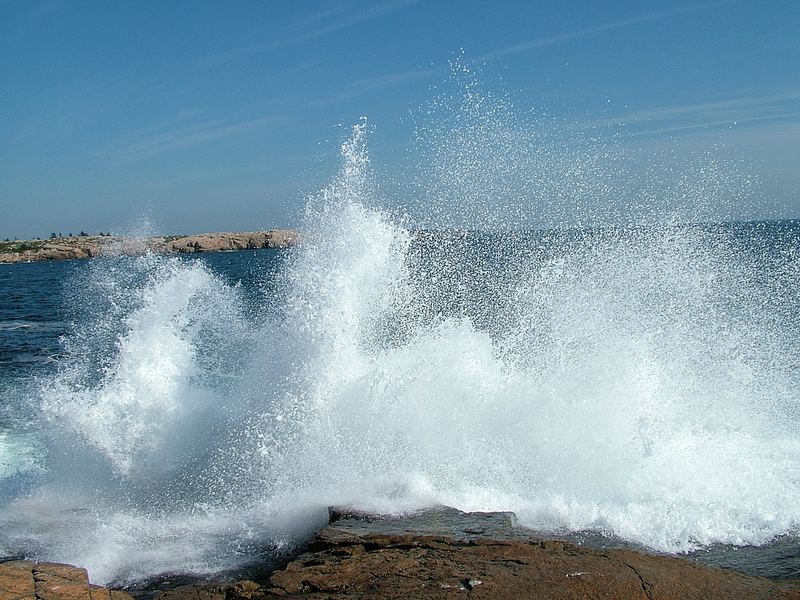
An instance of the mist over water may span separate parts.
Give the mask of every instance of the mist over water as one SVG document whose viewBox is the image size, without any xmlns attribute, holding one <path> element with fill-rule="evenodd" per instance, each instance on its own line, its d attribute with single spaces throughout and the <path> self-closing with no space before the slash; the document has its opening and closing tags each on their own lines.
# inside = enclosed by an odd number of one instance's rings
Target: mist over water
<svg viewBox="0 0 800 600">
<path fill-rule="evenodd" d="M 5 455 L 28 457 L 2 481 L 0 552 L 86 565 L 95 581 L 132 581 L 167 571 L 210 573 L 289 550 L 325 520 L 328 504 L 352 504 L 369 510 L 400 511 L 441 503 L 467 510 L 513 510 L 529 527 L 554 532 L 597 530 L 662 551 L 681 552 L 711 544 L 763 544 L 782 534 L 796 535 L 800 519 L 800 316 L 800 233 L 795 223 L 688 226 L 669 215 L 624 220 L 624 227 L 579 226 L 528 231 L 522 208 L 532 197 L 559 193 L 577 214 L 595 214 L 613 197 L 611 149 L 547 153 L 514 127 L 505 108 L 471 88 L 459 95 L 452 128 L 432 128 L 417 189 L 428 203 L 412 226 L 385 210 L 371 170 L 364 122 L 342 146 L 342 167 L 329 186 L 307 201 L 302 243 L 281 256 L 276 270 L 264 275 L 264 289 L 253 299 L 201 261 L 153 256 L 94 261 L 73 278 L 68 299 L 82 315 L 63 341 L 64 355 L 55 374 L 42 378 L 28 408 L 29 436 L 1 442 Z M 709 202 L 723 188 L 704 179 L 694 193 L 684 177 L 663 194 Z M 484 227 L 454 229 L 465 213 Z"/>
</svg>

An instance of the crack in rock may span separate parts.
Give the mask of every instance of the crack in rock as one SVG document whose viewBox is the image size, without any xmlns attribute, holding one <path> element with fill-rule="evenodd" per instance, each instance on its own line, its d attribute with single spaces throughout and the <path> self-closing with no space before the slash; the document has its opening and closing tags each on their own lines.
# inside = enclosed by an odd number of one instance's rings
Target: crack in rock
<svg viewBox="0 0 800 600">
<path fill-rule="evenodd" d="M 631 570 L 632 570 L 639 580 L 643 591 L 648 600 L 653 600 L 649 589 L 651 585 L 647 583 L 642 576 L 634 566 L 626 562 L 622 563 Z"/>
</svg>

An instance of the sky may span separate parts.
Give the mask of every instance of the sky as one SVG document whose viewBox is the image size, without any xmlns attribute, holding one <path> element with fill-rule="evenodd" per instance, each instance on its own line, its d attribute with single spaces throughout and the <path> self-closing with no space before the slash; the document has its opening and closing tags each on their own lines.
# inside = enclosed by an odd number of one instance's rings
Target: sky
<svg viewBox="0 0 800 600">
<path fill-rule="evenodd" d="M 45 237 L 51 232 L 131 232 L 142 226 L 164 234 L 265 229 L 296 225 L 307 195 L 326 183 L 335 170 L 338 147 L 350 125 L 367 115 L 374 162 L 399 177 L 405 172 L 414 132 L 432 99 L 447 86 L 453 58 L 473 67 L 484 92 L 513 99 L 514 109 L 570 124 L 566 129 L 609 139 L 631 149 L 668 147 L 730 161 L 759 183 L 743 215 L 749 218 L 800 217 L 800 2 L 793 0 L 669 1 L 584 0 L 494 1 L 447 0 L 327 1 L 210 1 L 0 0 L 0 239 Z"/>
</svg>

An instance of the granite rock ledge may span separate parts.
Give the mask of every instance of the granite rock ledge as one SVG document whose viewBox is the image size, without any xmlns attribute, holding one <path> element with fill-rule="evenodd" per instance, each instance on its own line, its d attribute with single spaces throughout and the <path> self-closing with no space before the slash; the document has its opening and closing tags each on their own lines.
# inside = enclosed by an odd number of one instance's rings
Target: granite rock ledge
<svg viewBox="0 0 800 600">
<path fill-rule="evenodd" d="M 536 538 L 533 533 L 518 526 L 513 513 L 466 513 L 445 507 L 400 516 L 372 515 L 341 508 L 329 508 L 330 523 L 321 529 L 293 560 L 284 566 L 252 580 L 200 582 L 169 589 L 125 590 L 136 600 L 264 600 L 278 598 L 302 598 L 320 600 L 383 598 L 447 599 L 452 598 L 621 599 L 767 599 L 800 600 L 800 581 L 780 581 L 748 576 L 732 571 L 708 567 L 677 557 L 652 555 L 626 549 L 593 549 L 559 541 Z M 66 566 L 16 562 L 0 565 L 0 600 L 128 600 L 128 596 L 88 585 L 84 570 Z M 43 587 L 56 579 L 77 583 L 59 589 Z"/>
<path fill-rule="evenodd" d="M 90 584 L 86 570 L 69 565 L 54 563 L 36 563 L 28 561 L 11 561 L 0 564 L 0 600 L 134 600 L 127 593 Z"/>
<path fill-rule="evenodd" d="M 92 258 L 100 256 L 129 255 L 138 255 L 150 252 L 166 254 L 181 253 L 194 253 L 287 247 L 296 244 L 299 238 L 298 232 L 290 229 L 251 232 L 229 233 L 210 233 L 182 236 L 126 237 L 86 236 L 0 243 L 0 263 L 20 263 Z"/>
</svg>

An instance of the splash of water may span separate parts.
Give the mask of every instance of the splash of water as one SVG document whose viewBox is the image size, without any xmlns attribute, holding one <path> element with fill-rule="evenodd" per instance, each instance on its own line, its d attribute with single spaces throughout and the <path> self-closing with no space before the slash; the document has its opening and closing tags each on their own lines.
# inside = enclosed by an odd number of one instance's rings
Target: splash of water
<svg viewBox="0 0 800 600">
<path fill-rule="evenodd" d="M 68 360 L 56 377 L 42 383 L 40 437 L 47 472 L 3 506 L 0 554 L 24 551 L 38 557 L 87 565 L 96 581 L 133 580 L 162 571 L 214 572 L 291 546 L 322 521 L 326 504 L 349 503 L 373 510 L 399 511 L 439 502 L 466 509 L 515 510 L 526 525 L 551 531 L 596 529 L 664 551 L 685 551 L 708 543 L 759 544 L 796 529 L 800 520 L 800 451 L 798 397 L 798 236 L 788 235 L 779 251 L 753 245 L 758 228 L 658 226 L 500 234 L 411 232 L 379 208 L 362 123 L 342 146 L 342 172 L 307 206 L 302 244 L 288 254 L 275 303 L 277 316 L 254 319 L 242 313 L 240 291 L 225 284 L 200 263 L 149 256 L 95 269 L 88 278 L 93 311 L 68 341 Z M 774 244 L 776 233 L 768 230 L 761 238 Z M 272 352 L 252 352 L 267 340 Z"/>
</svg>

